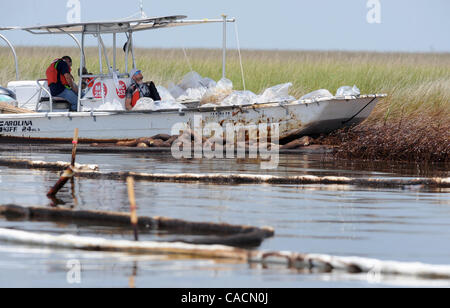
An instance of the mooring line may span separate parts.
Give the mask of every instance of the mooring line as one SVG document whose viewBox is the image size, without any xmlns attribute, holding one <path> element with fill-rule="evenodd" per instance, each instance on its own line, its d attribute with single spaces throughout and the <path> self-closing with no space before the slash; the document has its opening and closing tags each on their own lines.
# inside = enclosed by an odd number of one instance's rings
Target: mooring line
<svg viewBox="0 0 450 308">
<path fill-rule="evenodd" d="M 140 254 L 167 254 L 185 256 L 197 258 L 225 259 L 239 263 L 261 264 L 266 266 L 279 265 L 294 269 L 307 269 L 325 272 L 343 271 L 354 274 L 366 273 L 376 275 L 393 275 L 424 278 L 425 279 L 441 279 L 450 280 L 450 265 L 434 265 L 419 263 L 409 263 L 354 257 L 345 257 L 317 254 L 306 254 L 291 252 L 277 252 L 248 250 L 219 245 L 197 245 L 182 243 L 142 242 L 119 240 L 111 240 L 103 238 L 99 238 L 64 235 L 57 236 L 48 234 L 36 233 L 1 228 L 0 233 L 0 241 L 21 244 L 79 250 L 117 252 L 122 252 Z"/>
<path fill-rule="evenodd" d="M 345 121 L 342 122 L 342 124 L 346 124 L 353 120 L 355 118 L 371 104 L 376 100 L 376 97 L 374 98 L 366 105 L 359 111 L 353 116 L 349 119 Z"/>
</svg>

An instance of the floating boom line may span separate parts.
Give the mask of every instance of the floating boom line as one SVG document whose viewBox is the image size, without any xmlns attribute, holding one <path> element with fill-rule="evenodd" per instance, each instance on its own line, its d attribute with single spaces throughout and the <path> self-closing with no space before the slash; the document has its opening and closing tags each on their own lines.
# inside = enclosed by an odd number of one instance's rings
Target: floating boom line
<svg viewBox="0 0 450 308">
<path fill-rule="evenodd" d="M 385 261 L 374 259 L 354 257 L 344 257 L 321 254 L 305 254 L 290 252 L 271 252 L 247 250 L 220 245 L 195 245 L 183 243 L 141 242 L 118 240 L 110 240 L 102 238 L 84 237 L 69 235 L 61 235 L 57 236 L 48 234 L 36 233 L 0 228 L 0 241 L 20 244 L 79 250 L 94 251 L 120 252 L 140 254 L 164 254 L 186 256 L 196 258 L 225 259 L 239 263 L 261 264 L 266 266 L 275 265 L 301 270 L 307 269 L 312 270 L 317 270 L 328 273 L 341 271 L 354 274 L 367 273 L 382 275 L 394 275 L 416 277 L 427 279 L 443 279 L 450 280 L 450 265 L 434 265 L 419 263 L 412 263 L 389 261 Z"/>
<path fill-rule="evenodd" d="M 126 180 L 127 177 L 131 176 L 140 181 L 159 182 L 186 183 L 201 183 L 223 185 L 252 184 L 287 185 L 350 185 L 367 187 L 392 188 L 401 188 L 411 186 L 420 186 L 434 188 L 450 188 L 450 177 L 444 178 L 426 178 L 404 179 L 378 178 L 357 178 L 326 176 L 326 177 L 311 176 L 307 175 L 303 176 L 281 176 L 267 175 L 245 174 L 221 174 L 217 173 L 213 174 L 170 174 L 148 173 L 126 172 L 110 172 L 106 173 L 98 172 L 98 166 L 94 165 L 77 165 L 73 176 L 81 178 L 115 180 Z M 35 161 L 12 159 L 0 159 L 0 165 L 17 168 L 49 170 L 63 170 L 68 167 L 71 163 L 58 162 L 54 163 L 50 162 Z"/>
<path fill-rule="evenodd" d="M 72 165 L 68 162 L 63 162 L 61 161 L 55 162 L 35 161 L 19 159 L 0 159 L 0 166 L 4 166 L 16 168 L 27 169 L 36 169 L 54 171 L 62 171 L 66 169 Z M 75 163 L 75 169 L 79 171 L 83 170 L 86 171 L 90 171 L 94 172 L 99 170 L 98 165 L 90 164 L 81 164 Z"/>
<path fill-rule="evenodd" d="M 153 182 L 196 183 L 201 183 L 223 185 L 252 184 L 289 185 L 310 185 L 314 184 L 321 185 L 351 185 L 373 187 L 393 187 L 420 186 L 440 188 L 450 188 L 450 178 L 421 178 L 404 180 L 402 179 L 355 178 L 326 176 L 328 177 L 308 176 L 278 176 L 266 175 L 244 174 L 164 174 L 152 173 L 120 172 L 103 173 L 97 172 L 81 171 L 75 173 L 75 176 L 93 179 L 100 179 L 123 180 L 130 176 L 134 177 L 136 180 Z"/>
</svg>

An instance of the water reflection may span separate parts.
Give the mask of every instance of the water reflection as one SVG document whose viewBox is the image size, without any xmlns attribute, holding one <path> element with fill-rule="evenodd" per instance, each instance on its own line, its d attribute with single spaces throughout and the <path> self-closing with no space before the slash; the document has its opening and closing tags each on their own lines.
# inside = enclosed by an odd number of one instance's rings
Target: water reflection
<svg viewBox="0 0 450 308">
<path fill-rule="evenodd" d="M 279 167 L 274 170 L 261 170 L 259 163 L 251 160 L 223 159 L 206 160 L 198 159 L 190 159 L 176 160 L 172 158 L 170 154 L 159 153 L 131 154 L 94 154 L 80 153 L 77 158 L 78 163 L 95 164 L 101 165 L 101 171 L 124 171 L 174 173 L 240 173 L 286 175 L 347 176 L 358 177 L 362 176 L 391 177 L 399 176 L 408 177 L 449 177 L 450 163 L 420 163 L 372 161 L 344 160 L 337 161 L 325 155 L 313 154 L 304 155 L 292 154 L 281 155 Z M 11 157 L 35 160 L 56 161 L 68 161 L 71 154 L 48 153 L 30 152 L 0 152 L 0 157 L 4 158 Z"/>
</svg>

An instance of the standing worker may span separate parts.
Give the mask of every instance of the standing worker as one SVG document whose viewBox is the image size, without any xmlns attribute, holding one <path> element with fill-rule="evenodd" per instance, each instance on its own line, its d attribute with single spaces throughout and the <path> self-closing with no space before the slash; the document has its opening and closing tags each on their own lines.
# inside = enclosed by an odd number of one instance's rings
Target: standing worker
<svg viewBox="0 0 450 308">
<path fill-rule="evenodd" d="M 72 60 L 69 56 L 65 56 L 60 59 L 56 59 L 51 63 L 46 72 L 49 87 L 52 97 L 58 97 L 64 99 L 70 103 L 70 111 L 74 112 L 78 111 L 78 88 L 74 81 L 73 77 L 71 74 Z"/>
</svg>

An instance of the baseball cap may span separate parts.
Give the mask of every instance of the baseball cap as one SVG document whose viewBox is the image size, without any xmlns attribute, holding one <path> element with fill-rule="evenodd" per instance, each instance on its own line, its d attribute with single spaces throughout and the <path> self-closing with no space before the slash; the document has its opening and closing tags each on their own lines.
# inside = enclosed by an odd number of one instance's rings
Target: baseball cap
<svg viewBox="0 0 450 308">
<path fill-rule="evenodd" d="M 141 70 L 134 68 L 130 71 L 130 77 L 133 77 L 138 74 L 141 74 L 142 72 Z"/>
</svg>

